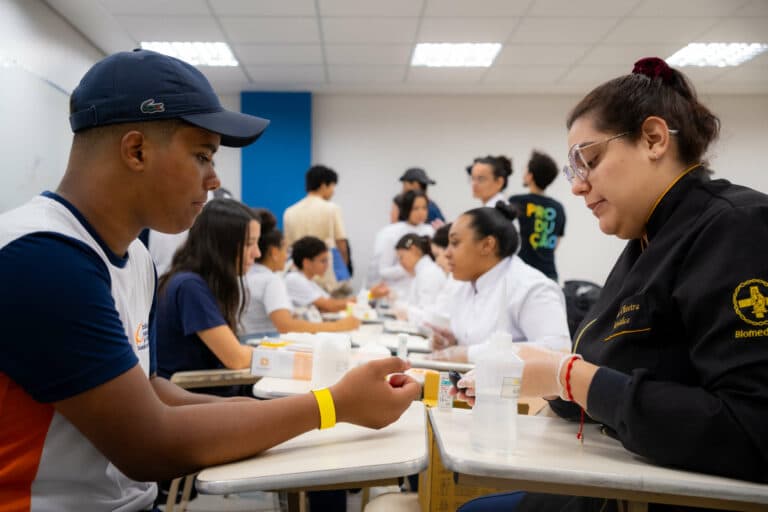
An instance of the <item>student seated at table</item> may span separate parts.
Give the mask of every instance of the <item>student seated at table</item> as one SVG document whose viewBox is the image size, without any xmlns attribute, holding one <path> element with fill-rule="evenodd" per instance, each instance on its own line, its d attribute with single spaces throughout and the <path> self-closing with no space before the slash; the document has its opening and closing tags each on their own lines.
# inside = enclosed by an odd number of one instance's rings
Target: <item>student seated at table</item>
<svg viewBox="0 0 768 512">
<path fill-rule="evenodd" d="M 712 181 L 703 156 L 720 131 L 720 121 L 699 99 L 685 76 L 656 57 L 636 61 L 632 73 L 608 81 L 588 93 L 568 115 L 569 164 L 564 170 L 573 194 L 583 198 L 603 233 L 628 241 L 606 282 L 599 300 L 577 331 L 573 354 L 564 355 L 538 347 L 521 347 L 519 354 L 525 362 L 520 395 L 549 398 L 551 409 L 564 418 L 594 421 L 604 425 L 603 432 L 618 439 L 625 448 L 655 464 L 768 484 L 768 432 L 766 425 L 768 406 L 768 340 L 764 329 L 768 266 L 764 251 L 768 233 L 768 195 L 720 179 Z M 466 505 L 460 510 L 573 511 L 617 510 L 616 501 L 530 493 L 489 497 Z M 649 510 L 702 510 L 679 506 L 652 505 Z M 473 375 L 460 384 L 469 384 L 469 402 L 474 394 Z"/>
<path fill-rule="evenodd" d="M 429 237 L 423 237 L 412 232 L 403 236 L 396 244 L 396 250 L 400 264 L 413 278 L 407 296 L 395 306 L 401 311 L 399 316 L 409 320 L 414 323 L 418 323 L 423 316 L 424 312 L 434 306 L 447 281 L 447 277 L 443 271 L 435 262 L 431 253 L 431 242 Z"/>
<path fill-rule="evenodd" d="M 273 335 L 288 332 L 330 332 L 355 330 L 360 324 L 360 320 L 352 316 L 329 322 L 311 322 L 295 317 L 293 313 L 293 306 L 283 277 L 281 273 L 285 266 L 287 258 L 287 244 L 282 233 L 276 226 L 276 219 L 268 210 L 260 210 L 262 232 L 258 244 L 261 255 L 250 269 L 245 278 L 247 293 L 246 307 L 241 317 L 242 333 L 250 335 Z"/>
<path fill-rule="evenodd" d="M 169 379 L 175 372 L 221 368 L 236 369 L 248 368 L 251 364 L 252 348 L 239 342 L 237 335 L 243 289 L 242 278 L 259 255 L 258 240 L 260 233 L 259 217 L 254 210 L 233 199 L 214 199 L 207 203 L 191 228 L 187 239 L 174 255 L 169 272 L 159 278 L 157 325 L 158 333 L 158 374 Z M 196 391 L 220 395 L 232 394 L 234 389 L 223 387 L 201 389 Z"/>
<path fill-rule="evenodd" d="M 436 264 L 443 270 L 446 275 L 450 274 L 451 270 L 445 254 L 449 241 L 449 233 L 452 223 L 447 223 L 436 229 L 431 241 L 431 251 Z"/>
<path fill-rule="evenodd" d="M 380 279 L 390 288 L 396 298 L 403 298 L 407 293 L 412 279 L 399 263 L 395 247 L 399 239 L 404 235 L 410 233 L 431 237 L 434 233 L 434 228 L 426 223 L 428 209 L 426 195 L 421 190 L 411 190 L 402 194 L 394 203 L 397 207 L 398 221 L 382 228 L 375 236 L 373 256 L 370 264 L 369 275 L 369 282 L 375 282 Z"/>
<path fill-rule="evenodd" d="M 467 211 L 452 224 L 446 256 L 451 266 L 454 280 L 461 282 L 454 291 L 446 311 L 451 319 L 449 329 L 435 327 L 433 358 L 457 361 L 473 361 L 493 332 L 500 329 L 510 333 L 515 341 L 527 341 L 559 351 L 570 349 L 570 337 L 567 323 L 564 297 L 558 285 L 541 272 L 526 264 L 516 254 L 519 238 L 513 222 L 516 212 L 508 203 L 498 202 L 494 208 L 482 207 Z"/>
<path fill-rule="evenodd" d="M 177 59 L 143 49 L 109 55 L 92 66 L 69 98 L 70 124 L 74 134 L 65 171 L 56 191 L 42 193 L 20 207 L 0 214 L 0 324 L 5 328 L 0 343 L 0 509 L 17 511 L 40 510 L 71 512 L 114 510 L 129 512 L 153 510 L 158 481 L 195 473 L 202 468 L 248 458 L 308 431 L 344 422 L 380 429 L 396 420 L 419 394 L 419 385 L 402 373 L 409 365 L 398 357 L 377 360 L 349 370 L 338 383 L 318 391 L 269 401 L 220 397 L 188 392 L 156 374 L 156 276 L 150 255 L 138 237 L 145 227 L 173 234 L 190 228 L 204 204 L 207 192 L 219 186 L 212 158 L 220 146 L 243 147 L 257 140 L 269 121 L 224 109 L 206 78 L 197 68 Z"/>
</svg>

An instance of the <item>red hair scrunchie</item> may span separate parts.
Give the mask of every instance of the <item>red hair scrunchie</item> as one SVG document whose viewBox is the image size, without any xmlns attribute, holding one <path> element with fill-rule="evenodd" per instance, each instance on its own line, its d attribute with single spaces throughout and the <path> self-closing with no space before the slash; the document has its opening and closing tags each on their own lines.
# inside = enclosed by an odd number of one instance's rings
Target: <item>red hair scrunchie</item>
<svg viewBox="0 0 768 512">
<path fill-rule="evenodd" d="M 635 62 L 632 72 L 634 74 L 641 74 L 647 76 L 652 79 L 661 78 L 663 83 L 668 84 L 672 81 L 673 75 L 672 69 L 667 64 L 664 60 L 657 57 L 646 57 Z"/>
</svg>

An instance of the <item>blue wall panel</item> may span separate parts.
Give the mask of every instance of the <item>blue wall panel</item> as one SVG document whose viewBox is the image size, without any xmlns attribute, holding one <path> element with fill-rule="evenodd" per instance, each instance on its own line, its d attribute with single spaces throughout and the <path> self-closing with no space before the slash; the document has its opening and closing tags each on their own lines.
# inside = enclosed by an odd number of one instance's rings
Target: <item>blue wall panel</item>
<svg viewBox="0 0 768 512">
<path fill-rule="evenodd" d="M 282 214 L 286 208 L 305 195 L 304 176 L 311 163 L 311 131 L 312 93 L 241 92 L 241 111 L 271 120 L 270 125 L 258 141 L 242 150 L 241 185 L 243 202 L 254 207 L 266 207 L 274 213 L 282 227 Z"/>
</svg>

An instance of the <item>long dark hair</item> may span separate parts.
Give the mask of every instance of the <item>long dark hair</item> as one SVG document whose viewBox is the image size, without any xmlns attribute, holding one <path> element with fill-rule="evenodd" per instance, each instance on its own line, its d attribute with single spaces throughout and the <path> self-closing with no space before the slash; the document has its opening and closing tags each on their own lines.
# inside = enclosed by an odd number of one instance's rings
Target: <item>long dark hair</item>
<svg viewBox="0 0 768 512">
<path fill-rule="evenodd" d="M 249 207 L 233 199 L 213 199 L 207 203 L 189 231 L 187 240 L 175 253 L 169 271 L 159 279 L 159 293 L 163 293 L 166 286 L 172 276 L 180 272 L 192 272 L 198 274 L 205 281 L 215 298 L 223 316 L 230 328 L 237 332 L 238 320 L 244 309 L 246 292 L 240 272 L 249 223 L 253 220 L 260 221 L 259 216 Z"/>
<path fill-rule="evenodd" d="M 496 254 L 501 260 L 516 253 L 519 243 L 519 237 L 512 221 L 517 217 L 517 211 L 507 203 L 498 201 L 495 207 L 480 207 L 468 211 L 463 214 L 470 217 L 470 227 L 474 232 L 476 241 L 489 236 L 496 239 L 497 250 Z"/>
<path fill-rule="evenodd" d="M 610 80 L 592 90 L 574 107 L 567 118 L 566 125 L 569 130 L 576 119 L 588 115 L 592 116 L 596 129 L 608 133 L 627 133 L 628 141 L 637 141 L 640 137 L 642 123 L 650 116 L 662 117 L 671 129 L 678 129 L 676 137 L 680 158 L 685 165 L 701 162 L 708 147 L 719 135 L 720 121 L 709 109 L 699 102 L 694 87 L 682 72 L 667 66 L 661 58 L 646 58 L 637 62 L 632 73 Z"/>
<path fill-rule="evenodd" d="M 434 261 L 434 257 L 431 250 L 431 241 L 429 236 L 421 236 L 414 233 L 410 233 L 401 237 L 397 243 L 394 249 L 410 249 L 410 247 L 415 246 L 421 251 L 422 255 L 427 255 Z"/>
</svg>

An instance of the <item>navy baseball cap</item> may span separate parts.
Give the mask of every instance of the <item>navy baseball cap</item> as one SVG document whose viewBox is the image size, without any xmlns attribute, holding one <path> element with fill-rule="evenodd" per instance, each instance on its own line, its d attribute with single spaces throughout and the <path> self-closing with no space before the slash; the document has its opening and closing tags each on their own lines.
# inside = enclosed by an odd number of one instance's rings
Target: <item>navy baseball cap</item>
<svg viewBox="0 0 768 512">
<path fill-rule="evenodd" d="M 430 178 L 422 168 L 414 167 L 406 170 L 404 174 L 400 177 L 399 181 L 407 181 L 416 182 L 420 183 L 424 185 L 433 185 L 437 183 Z"/>
<path fill-rule="evenodd" d="M 83 77 L 70 97 L 70 125 L 74 133 L 90 128 L 112 124 L 169 119 L 180 119 L 190 124 L 220 134 L 222 146 L 241 147 L 254 142 L 269 124 L 269 120 L 224 109 L 212 87 L 204 75 L 193 66 L 178 59 L 148 50 L 137 49 L 131 52 L 122 52 L 111 55 L 96 63 Z"/>
</svg>

